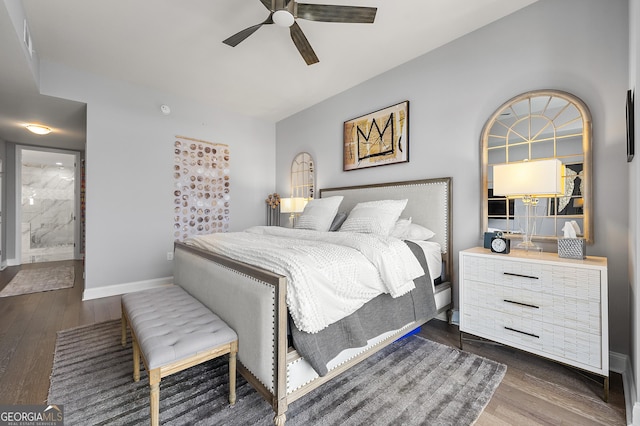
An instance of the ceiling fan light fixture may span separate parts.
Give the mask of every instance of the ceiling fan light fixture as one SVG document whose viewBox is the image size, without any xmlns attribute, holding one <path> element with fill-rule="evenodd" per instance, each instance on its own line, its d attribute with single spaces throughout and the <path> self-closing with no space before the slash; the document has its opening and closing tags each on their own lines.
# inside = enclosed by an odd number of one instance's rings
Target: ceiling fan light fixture
<svg viewBox="0 0 640 426">
<path fill-rule="evenodd" d="M 270 11 L 269 17 L 262 22 L 244 29 L 224 40 L 224 44 L 234 47 L 265 25 L 275 24 L 280 27 L 288 27 L 291 39 L 307 65 L 311 65 L 319 62 L 318 58 L 300 26 L 296 23 L 298 19 L 323 22 L 352 23 L 374 23 L 377 11 L 377 7 L 345 6 L 341 5 L 321 4 L 311 3 L 313 4 L 301 3 L 296 0 L 259 0 L 264 7 Z"/>
<path fill-rule="evenodd" d="M 278 10 L 273 13 L 272 19 L 275 24 L 281 27 L 291 27 L 295 20 L 293 15 L 289 11 L 285 10 Z"/>
<path fill-rule="evenodd" d="M 46 135 L 52 132 L 51 128 L 42 125 L 34 124 L 28 124 L 27 126 L 26 124 L 26 129 L 35 134 L 42 135 Z"/>
</svg>

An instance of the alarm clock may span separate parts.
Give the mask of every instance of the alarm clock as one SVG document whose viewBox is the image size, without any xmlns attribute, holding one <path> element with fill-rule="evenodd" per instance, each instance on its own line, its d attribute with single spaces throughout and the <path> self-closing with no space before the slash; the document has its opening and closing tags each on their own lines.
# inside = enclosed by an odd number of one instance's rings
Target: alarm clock
<svg viewBox="0 0 640 426">
<path fill-rule="evenodd" d="M 507 254 L 510 252 L 510 240 L 503 237 L 503 234 L 499 232 L 498 234 L 491 239 L 491 251 L 496 253 Z"/>
</svg>

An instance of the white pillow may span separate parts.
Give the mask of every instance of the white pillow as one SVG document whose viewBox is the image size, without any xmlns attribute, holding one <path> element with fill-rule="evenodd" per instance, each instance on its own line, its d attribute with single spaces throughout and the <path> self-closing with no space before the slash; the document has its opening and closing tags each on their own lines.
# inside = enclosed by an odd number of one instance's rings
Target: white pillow
<svg viewBox="0 0 640 426">
<path fill-rule="evenodd" d="M 343 196 L 333 196 L 333 197 L 314 199 L 310 200 L 306 205 L 301 215 L 298 219 L 294 227 L 297 229 L 301 229 L 321 231 L 325 232 L 328 231 L 341 203 L 343 199 Z"/>
<path fill-rule="evenodd" d="M 431 230 L 427 228 L 417 224 L 410 224 L 406 233 L 403 239 L 410 240 L 428 240 L 434 237 L 435 233 Z"/>
<path fill-rule="evenodd" d="M 393 237 L 401 239 L 405 239 L 405 236 L 408 231 L 410 224 L 411 226 L 412 218 L 404 219 L 406 218 L 402 218 L 397 220 L 389 235 Z"/>
<path fill-rule="evenodd" d="M 384 200 L 358 203 L 352 210 L 340 229 L 340 231 L 351 232 L 369 233 L 388 236 L 395 223 L 407 204 L 407 199 L 401 200 Z"/>
<path fill-rule="evenodd" d="M 435 233 L 429 229 L 420 225 L 412 223 L 412 219 L 411 217 L 407 219 L 399 219 L 394 226 L 389 235 L 404 240 L 428 240 L 434 237 Z"/>
</svg>

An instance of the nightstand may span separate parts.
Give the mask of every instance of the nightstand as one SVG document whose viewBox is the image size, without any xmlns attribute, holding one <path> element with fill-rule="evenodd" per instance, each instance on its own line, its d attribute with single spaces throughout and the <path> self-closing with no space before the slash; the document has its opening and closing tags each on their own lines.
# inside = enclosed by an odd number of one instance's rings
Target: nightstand
<svg viewBox="0 0 640 426">
<path fill-rule="evenodd" d="M 608 306 L 607 258 L 590 256 L 583 260 L 559 258 L 556 253 L 543 253 L 514 250 L 508 255 L 495 253 L 483 248 L 473 248 L 459 252 L 459 270 L 460 348 L 465 333 L 503 344 L 599 375 L 604 378 L 604 400 L 608 401 L 609 385 Z"/>
</svg>

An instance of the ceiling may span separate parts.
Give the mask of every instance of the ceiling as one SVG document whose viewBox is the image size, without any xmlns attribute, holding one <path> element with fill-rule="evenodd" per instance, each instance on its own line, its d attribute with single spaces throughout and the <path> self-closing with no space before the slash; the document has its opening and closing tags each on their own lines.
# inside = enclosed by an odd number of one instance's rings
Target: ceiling
<svg viewBox="0 0 640 426">
<path fill-rule="evenodd" d="M 16 33 L 4 3 L 0 2 L 0 139 L 27 145 L 37 145 L 52 148 L 78 150 L 84 150 L 86 127 L 86 104 L 40 95 L 35 80 L 22 50 L 21 41 Z M 25 130 L 25 125 L 29 123 L 42 123 L 54 129 L 54 132 L 46 136 L 35 135 Z"/>
<path fill-rule="evenodd" d="M 22 0 L 35 49 L 40 61 L 54 62 L 106 77 L 155 89 L 172 96 L 178 96 L 249 116 L 275 122 L 293 114 L 438 47 L 532 3 L 537 0 L 334 0 L 305 0 L 309 3 L 378 7 L 375 24 L 349 24 L 297 20 L 321 62 L 307 67 L 291 40 L 288 29 L 272 25 L 266 25 L 234 48 L 223 44 L 223 40 L 241 30 L 265 20 L 269 13 L 260 0 L 118 0 L 98 2 L 82 0 Z M 64 147 L 84 145 L 86 105 L 40 95 L 21 49 L 21 41 L 11 26 L 7 11 L 0 3 L 0 51 L 4 53 L 0 72 L 0 139 L 21 143 L 46 144 Z M 22 125 L 30 121 L 39 121 L 54 128 L 55 132 L 45 137 L 29 136 Z M 12 61 L 4 60 L 5 53 Z"/>
</svg>

